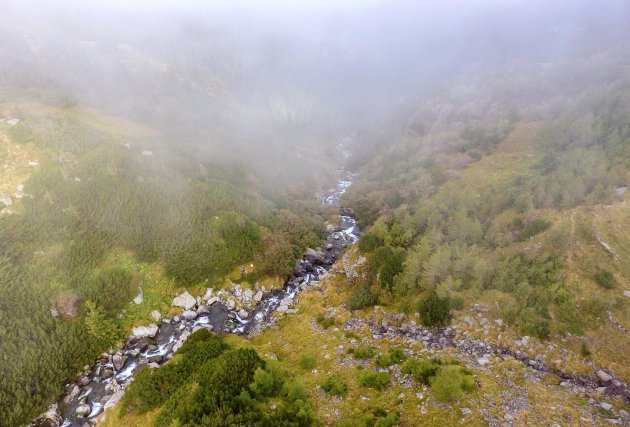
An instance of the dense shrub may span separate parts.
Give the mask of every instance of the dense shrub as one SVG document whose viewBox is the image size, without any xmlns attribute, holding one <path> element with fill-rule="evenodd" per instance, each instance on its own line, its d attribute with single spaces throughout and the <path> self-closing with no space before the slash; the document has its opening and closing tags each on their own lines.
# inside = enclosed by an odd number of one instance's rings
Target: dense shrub
<svg viewBox="0 0 630 427">
<path fill-rule="evenodd" d="M 406 356 L 404 352 L 401 348 L 392 348 L 385 353 L 381 354 L 380 353 L 376 359 L 376 365 L 379 367 L 387 367 L 393 365 L 398 364 L 406 359 Z"/>
<path fill-rule="evenodd" d="M 455 400 L 463 395 L 465 391 L 471 391 L 474 387 L 474 382 L 472 376 L 468 374 L 461 367 L 451 365 L 441 367 L 436 374 L 431 380 L 431 387 L 437 399 L 443 401 Z"/>
<path fill-rule="evenodd" d="M 369 285 L 366 284 L 361 286 L 348 298 L 347 303 L 348 307 L 352 310 L 357 310 L 373 306 L 377 304 L 377 298 L 372 292 Z"/>
<path fill-rule="evenodd" d="M 299 356 L 298 363 L 301 369 L 307 370 L 311 370 L 315 368 L 316 364 L 316 358 L 309 354 L 304 353 Z"/>
<path fill-rule="evenodd" d="M 414 379 L 417 382 L 424 385 L 430 385 L 431 378 L 435 376 L 442 364 L 442 362 L 438 359 L 433 359 L 424 358 L 420 359 L 409 359 L 402 365 L 402 372 L 406 374 L 410 374 Z"/>
<path fill-rule="evenodd" d="M 382 245 L 382 240 L 377 236 L 373 234 L 369 233 L 364 233 L 360 238 L 358 244 L 358 250 L 362 253 L 369 253 L 373 251 Z"/>
<path fill-rule="evenodd" d="M 132 383 L 126 390 L 122 400 L 121 409 L 122 414 L 129 412 L 143 413 L 158 407 L 164 402 L 183 385 L 193 380 L 193 374 L 197 368 L 222 354 L 228 347 L 219 336 L 209 333 L 206 329 L 201 329 L 190 336 L 177 353 L 182 356 L 163 366 L 159 369 L 153 369 L 146 367 L 140 370 Z"/>
<path fill-rule="evenodd" d="M 376 353 L 376 348 L 364 343 L 360 343 L 357 347 L 348 349 L 348 353 L 352 354 L 355 359 L 369 359 L 373 357 Z"/>
<path fill-rule="evenodd" d="M 419 311 L 422 322 L 425 326 L 432 326 L 441 327 L 447 325 L 452 319 L 450 301 L 448 297 L 442 298 L 438 296 L 437 292 L 431 290 L 425 298 L 421 302 L 419 306 Z"/>
<path fill-rule="evenodd" d="M 604 270 L 597 273 L 595 277 L 596 282 L 601 286 L 606 289 L 613 289 L 616 285 L 616 281 L 614 277 L 610 271 Z"/>
<path fill-rule="evenodd" d="M 324 382 L 321 385 L 322 389 L 330 396 L 345 396 L 347 393 L 347 385 L 344 380 L 339 375 L 333 375 L 326 378 Z"/>
<path fill-rule="evenodd" d="M 360 370 L 358 376 L 359 384 L 365 387 L 372 388 L 378 390 L 382 390 L 390 385 L 390 377 L 388 372 L 377 372 L 369 370 Z"/>
</svg>

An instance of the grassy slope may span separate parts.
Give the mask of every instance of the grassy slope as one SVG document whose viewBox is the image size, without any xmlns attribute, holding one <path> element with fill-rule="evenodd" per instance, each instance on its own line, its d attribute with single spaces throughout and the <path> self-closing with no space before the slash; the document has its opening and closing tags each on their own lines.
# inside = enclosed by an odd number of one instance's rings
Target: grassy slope
<svg viewBox="0 0 630 427">
<path fill-rule="evenodd" d="M 345 353 L 352 345 L 352 339 L 376 346 L 380 352 L 395 346 L 404 348 L 418 355 L 430 354 L 421 344 L 404 342 L 400 339 L 388 340 L 374 340 L 367 330 L 353 330 L 354 334 L 345 333 L 340 325 L 353 315 L 341 306 L 353 288 L 344 275 L 338 274 L 326 279 L 321 287 L 308 290 L 301 295 L 297 314 L 287 316 L 278 322 L 278 327 L 270 329 L 250 340 L 230 334 L 226 339 L 234 346 L 254 347 L 264 358 L 277 360 L 306 386 L 322 425 L 333 425 L 340 419 L 357 421 L 363 416 L 378 407 L 401 414 L 401 425 L 412 426 L 456 425 L 461 423 L 473 426 L 485 425 L 483 409 L 492 419 L 504 420 L 503 402 L 525 396 L 530 405 L 512 415 L 520 425 L 548 425 L 554 422 L 571 421 L 572 425 L 591 425 L 591 415 L 579 396 L 566 393 L 558 384 L 558 379 L 551 375 L 535 381 L 522 364 L 511 359 L 493 364 L 491 368 L 474 368 L 475 379 L 481 384 L 478 389 L 451 403 L 437 402 L 429 388 L 418 386 L 408 389 L 394 381 L 390 387 L 380 392 L 358 385 L 356 365 L 361 363 Z M 144 416 L 130 415 L 120 419 L 114 406 L 99 425 L 106 427 L 117 425 L 142 426 L 152 425 L 155 412 Z M 332 373 L 341 376 L 348 385 L 348 395 L 343 398 L 328 398 L 319 385 Z M 316 317 L 323 312 L 334 313 L 336 324 L 326 330 L 317 324 Z M 311 371 L 300 368 L 299 359 L 302 354 L 313 355 L 317 360 L 315 369 Z M 355 313 L 367 319 L 384 316 L 382 309 L 378 308 Z M 454 351 L 430 353 L 445 358 L 466 358 Z M 466 417 L 462 415 L 460 408 L 470 408 L 474 412 Z M 420 399 L 415 393 L 422 393 L 424 397 Z M 466 328 L 457 320 L 461 330 Z M 579 420 L 580 415 L 589 421 Z"/>
<path fill-rule="evenodd" d="M 228 336 L 228 341 L 235 346 L 251 346 L 267 358 L 276 359 L 306 385 L 319 418 L 324 425 L 332 425 L 339 419 L 357 420 L 377 407 L 401 413 L 401 425 L 452 425 L 456 424 L 485 425 L 484 415 L 500 421 L 506 418 L 505 403 L 525 397 L 529 404 L 510 414 L 518 425 L 548 425 L 554 423 L 573 425 L 589 425 L 606 414 L 587 405 L 587 397 L 567 392 L 554 375 L 548 375 L 537 378 L 522 364 L 510 358 L 505 361 L 497 360 L 484 368 L 474 364 L 476 380 L 481 384 L 479 389 L 452 403 L 440 403 L 433 398 L 431 390 L 418 387 L 407 389 L 396 383 L 381 392 L 361 387 L 357 382 L 356 361 L 346 354 L 353 338 L 359 338 L 383 351 L 392 346 L 400 346 L 419 355 L 426 351 L 421 344 L 396 341 L 374 340 L 366 330 L 354 331 L 357 336 L 345 333 L 339 326 L 353 315 L 342 306 L 354 287 L 344 275 L 338 274 L 327 279 L 321 287 L 307 291 L 301 297 L 298 313 L 283 318 L 277 326 L 250 340 L 235 336 Z M 533 250 L 557 228 L 569 227 L 572 242 L 564 256 L 568 267 L 567 282 L 579 301 L 596 294 L 609 298 L 620 297 L 628 288 L 630 244 L 627 234 L 630 224 L 630 208 L 625 201 L 619 201 L 610 206 L 538 212 L 553 220 L 553 227 L 528 241 L 518 243 L 497 250 L 513 252 Z M 570 372 L 591 374 L 589 360 L 580 355 L 580 342 L 585 341 L 592 353 L 590 360 L 603 367 L 610 369 L 625 379 L 630 378 L 630 337 L 605 319 L 587 331 L 585 337 L 553 336 L 548 343 L 531 338 L 530 344 L 520 349 L 532 356 L 543 354 L 547 363 Z M 472 192 L 514 176 L 526 169 L 542 157 L 537 148 L 539 123 L 521 123 L 493 153 L 470 165 L 464 172 L 461 185 Z M 518 331 L 494 324 L 493 320 L 499 318 L 499 308 L 512 296 L 493 289 L 480 295 L 464 295 L 464 309 L 457 313 L 453 323 L 459 332 L 483 339 L 487 342 L 514 346 L 514 340 L 520 338 Z M 614 290 L 604 290 L 595 283 L 584 268 L 587 262 L 612 270 L 619 284 Z M 331 374 L 341 375 L 349 385 L 349 391 L 345 398 L 330 398 L 320 389 L 320 384 Z M 113 407 L 102 424 L 107 427 L 123 423 L 138 426 L 151 425 L 154 413 L 143 417 L 129 416 L 119 420 Z M 580 232 L 580 222 L 594 223 L 602 239 L 610 244 L 620 255 L 621 260 L 615 260 L 591 236 Z M 630 328 L 629 304 L 619 303 L 612 314 L 623 324 Z M 335 313 L 336 325 L 326 330 L 317 325 L 316 317 L 322 313 Z M 308 353 L 317 359 L 316 371 L 305 371 L 299 367 L 299 356 Z M 383 317 L 382 309 L 369 309 L 358 314 L 367 319 Z M 474 303 L 486 304 L 490 310 L 482 316 L 471 309 Z M 445 358 L 471 360 L 453 350 L 439 354 Z M 462 416 L 459 408 L 472 408 L 473 415 Z M 481 328 L 481 318 L 487 318 L 493 327 Z M 424 393 L 424 399 L 419 399 L 415 393 Z M 473 317 L 473 325 L 463 319 Z M 622 402 L 613 402 L 617 406 L 623 407 Z"/>
<path fill-rule="evenodd" d="M 630 329 L 630 305 L 623 295 L 623 290 L 630 290 L 630 235 L 630 210 L 627 193 L 624 199 L 607 206 L 597 205 L 590 209 L 582 207 L 565 210 L 546 210 L 534 213 L 553 220 L 553 226 L 530 240 L 499 249 L 511 253 L 532 251 L 544 241 L 553 237 L 554 230 L 569 229 L 571 242 L 567 251 L 563 254 L 567 265 L 567 285 L 579 301 L 584 301 L 596 294 L 605 300 L 619 299 L 612 313 L 626 328 Z M 536 151 L 537 139 L 536 135 L 537 123 L 519 125 L 497 149 L 495 153 L 469 166 L 461 183 L 472 192 L 482 185 L 489 185 L 496 180 L 502 180 L 515 176 L 540 159 L 542 155 Z M 609 368 L 626 380 L 630 380 L 630 335 L 606 320 L 606 314 L 602 313 L 602 321 L 591 325 L 583 339 L 592 353 L 592 360 L 600 366 Z M 605 290 L 596 284 L 592 278 L 593 268 L 607 269 L 613 272 L 619 286 L 612 290 Z M 573 336 L 555 337 L 551 340 L 578 353 L 582 340 Z M 620 255 L 618 259 L 609 254 L 592 236 L 595 231 Z M 483 295 L 480 302 L 496 307 L 493 301 L 510 297 L 497 292 Z M 574 361 L 565 367 L 578 372 L 591 372 L 590 368 Z M 503 333 L 503 343 L 509 343 L 509 339 L 519 335 Z M 579 231 L 586 227 L 586 234 Z M 497 309 L 495 315 L 499 317 Z"/>
</svg>

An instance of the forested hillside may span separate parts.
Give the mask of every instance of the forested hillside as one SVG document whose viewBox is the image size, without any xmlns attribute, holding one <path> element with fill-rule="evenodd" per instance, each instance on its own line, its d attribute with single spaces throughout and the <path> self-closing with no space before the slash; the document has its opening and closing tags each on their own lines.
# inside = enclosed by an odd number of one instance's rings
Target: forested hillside
<svg viewBox="0 0 630 427">
<path fill-rule="evenodd" d="M 125 135 L 109 131 L 107 125 L 120 130 L 122 124 L 103 116 L 98 120 L 77 110 L 66 110 L 30 105 L 22 108 L 22 123 L 3 127 L 2 132 L 13 145 L 27 147 L 37 154 L 30 178 L 23 182 L 24 196 L 2 212 L 0 238 L 2 250 L 2 283 L 0 301 L 2 317 L 2 353 L 3 367 L 1 399 L 14 405 L 2 405 L 3 424 L 14 425 L 38 414 L 43 404 L 59 393 L 61 384 L 81 366 L 128 334 L 128 325 L 141 313 L 133 312 L 121 318 L 119 314 L 141 290 L 157 304 L 180 287 L 215 282 L 245 263 L 256 262 L 256 271 L 247 279 L 253 282 L 263 276 L 286 276 L 306 246 L 316 246 L 323 235 L 322 217 L 317 215 L 317 200 L 311 200 L 311 207 L 289 189 L 268 194 L 240 164 L 195 160 L 193 155 L 180 149 L 175 154 L 167 149 L 147 150 L 143 142 L 147 129 L 128 127 L 139 134 Z M 8 165 L 15 160 L 7 156 Z"/>
</svg>

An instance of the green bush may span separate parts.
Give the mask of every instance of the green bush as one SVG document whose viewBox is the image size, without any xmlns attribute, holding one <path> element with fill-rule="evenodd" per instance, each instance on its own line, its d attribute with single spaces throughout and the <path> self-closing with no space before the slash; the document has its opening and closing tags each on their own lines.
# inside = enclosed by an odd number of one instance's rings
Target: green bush
<svg viewBox="0 0 630 427">
<path fill-rule="evenodd" d="M 359 383 L 362 386 L 378 390 L 382 390 L 390 385 L 390 376 L 388 372 L 378 372 L 367 370 L 360 370 L 358 375 Z"/>
<path fill-rule="evenodd" d="M 348 308 L 352 310 L 357 310 L 373 306 L 377 304 L 377 298 L 372 292 L 369 285 L 363 285 L 349 297 L 347 301 Z"/>
<path fill-rule="evenodd" d="M 309 354 L 304 353 L 299 356 L 298 363 L 301 369 L 307 370 L 311 370 L 315 368 L 316 364 L 316 358 Z"/>
<path fill-rule="evenodd" d="M 384 353 L 377 356 L 376 363 L 377 367 L 388 367 L 392 365 L 398 364 L 406 359 L 406 356 L 404 352 L 401 348 L 393 348 Z"/>
<path fill-rule="evenodd" d="M 597 273 L 595 277 L 596 282 L 602 287 L 606 289 L 613 289 L 616 285 L 616 281 L 614 277 L 610 271 L 604 270 Z"/>
<path fill-rule="evenodd" d="M 391 291 L 394 283 L 394 278 L 403 271 L 403 264 L 407 255 L 406 250 L 399 248 L 394 248 L 391 252 L 382 262 L 382 264 L 378 270 L 381 286 L 386 289 Z"/>
<path fill-rule="evenodd" d="M 375 347 L 362 343 L 355 348 L 351 348 L 347 351 L 356 359 L 369 359 L 373 357 L 376 353 Z"/>
<path fill-rule="evenodd" d="M 366 233 L 360 236 L 358 243 L 358 250 L 362 253 L 369 253 L 373 251 L 382 245 L 382 241 L 379 237 L 374 234 L 370 233 Z"/>
<path fill-rule="evenodd" d="M 279 367 L 274 363 L 269 363 L 264 369 L 259 367 L 255 370 L 253 380 L 249 387 L 255 397 L 269 397 L 278 395 L 284 384 L 284 376 Z"/>
<path fill-rule="evenodd" d="M 462 396 L 464 392 L 462 385 L 463 381 L 463 377 L 459 367 L 451 366 L 445 366 L 438 370 L 437 375 L 431 379 L 431 386 L 436 398 L 441 401 L 449 401 L 454 400 Z"/>
<path fill-rule="evenodd" d="M 440 327 L 447 325 L 452 319 L 450 301 L 448 297 L 444 298 L 439 297 L 436 291 L 431 290 L 424 300 L 422 300 L 419 306 L 419 311 L 423 325 L 427 326 Z"/>
<path fill-rule="evenodd" d="M 388 413 L 385 409 L 381 408 L 376 408 L 370 413 L 362 417 L 358 425 L 361 427 L 392 427 L 400 425 L 400 416 L 395 413 Z M 348 425 L 355 425 L 353 422 Z"/>
<path fill-rule="evenodd" d="M 330 396 L 345 396 L 347 393 L 347 385 L 341 377 L 337 375 L 332 375 L 327 378 L 321 385 L 322 389 Z"/>
<path fill-rule="evenodd" d="M 405 374 L 410 374 L 414 379 L 417 382 L 424 385 L 430 385 L 431 378 L 436 375 L 442 363 L 439 359 L 421 358 L 423 359 L 409 359 L 402 365 L 402 372 Z"/>
</svg>

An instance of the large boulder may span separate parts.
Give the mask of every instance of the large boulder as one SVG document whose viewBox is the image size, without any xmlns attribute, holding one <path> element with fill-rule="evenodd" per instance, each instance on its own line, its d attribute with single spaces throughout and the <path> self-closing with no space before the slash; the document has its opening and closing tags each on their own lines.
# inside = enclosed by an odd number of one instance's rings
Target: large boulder
<svg viewBox="0 0 630 427">
<path fill-rule="evenodd" d="M 317 251 L 311 248 L 308 248 L 305 255 L 305 259 L 314 265 L 319 265 L 324 263 L 324 255 Z"/>
<path fill-rule="evenodd" d="M 184 308 L 185 310 L 189 310 L 193 308 L 197 302 L 195 298 L 186 291 L 173 299 L 172 305 L 175 306 Z"/>
<path fill-rule="evenodd" d="M 84 404 L 77 407 L 76 412 L 77 416 L 82 418 L 86 418 L 91 412 L 91 408 L 89 404 Z"/>
<path fill-rule="evenodd" d="M 609 382 L 612 381 L 613 377 L 604 371 L 600 369 L 596 373 L 597 376 L 600 381 L 600 382 L 604 384 Z"/>
<path fill-rule="evenodd" d="M 261 301 L 263 296 L 263 292 L 260 290 L 258 291 L 257 291 L 253 298 L 255 302 L 259 302 Z"/>
<path fill-rule="evenodd" d="M 197 318 L 198 314 L 194 311 L 190 310 L 187 310 L 182 313 L 182 317 L 188 320 L 194 320 Z"/>
<path fill-rule="evenodd" d="M 114 367 L 117 371 L 121 370 L 124 365 L 125 361 L 125 359 L 122 355 L 118 354 L 115 354 L 112 358 L 112 363 Z"/>
<path fill-rule="evenodd" d="M 226 303 L 226 306 L 228 310 L 234 310 L 236 307 L 236 302 L 232 299 L 228 299 Z"/>
<path fill-rule="evenodd" d="M 132 329 L 132 333 L 137 337 L 145 337 L 154 338 L 157 333 L 159 329 L 157 325 L 155 324 L 151 324 L 147 326 L 142 326 L 136 327 Z"/>
</svg>

